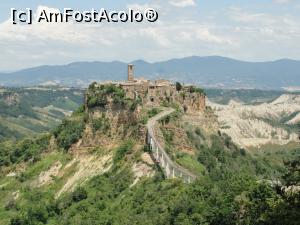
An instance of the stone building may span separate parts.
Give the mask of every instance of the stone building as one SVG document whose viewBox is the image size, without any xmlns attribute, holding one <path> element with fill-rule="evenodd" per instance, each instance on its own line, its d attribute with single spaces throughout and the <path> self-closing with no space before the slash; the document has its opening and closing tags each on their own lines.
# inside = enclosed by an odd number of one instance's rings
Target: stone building
<svg viewBox="0 0 300 225">
<path fill-rule="evenodd" d="M 206 106 L 206 98 L 204 94 L 196 92 L 191 92 L 189 87 L 184 86 L 181 90 L 176 90 L 176 85 L 171 82 L 167 80 L 158 80 L 152 81 L 141 78 L 138 79 L 134 78 L 134 65 L 130 64 L 128 67 L 128 80 L 124 82 L 119 83 L 120 87 L 124 89 L 126 94 L 126 97 L 132 99 L 140 98 L 143 104 L 151 106 L 158 106 L 162 104 L 169 104 L 174 103 L 178 105 L 182 106 L 185 112 L 191 112 L 204 111 Z"/>
</svg>

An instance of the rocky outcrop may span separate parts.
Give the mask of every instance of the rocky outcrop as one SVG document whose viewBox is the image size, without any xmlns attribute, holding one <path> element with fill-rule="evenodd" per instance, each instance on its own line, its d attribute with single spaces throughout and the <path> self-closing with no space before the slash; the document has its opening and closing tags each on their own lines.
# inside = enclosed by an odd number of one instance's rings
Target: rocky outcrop
<svg viewBox="0 0 300 225">
<path fill-rule="evenodd" d="M 4 92 L 0 93 L 0 98 L 4 99 L 4 101 L 7 106 L 11 106 L 16 104 L 20 102 L 20 97 L 17 93 L 9 92 Z"/>
</svg>

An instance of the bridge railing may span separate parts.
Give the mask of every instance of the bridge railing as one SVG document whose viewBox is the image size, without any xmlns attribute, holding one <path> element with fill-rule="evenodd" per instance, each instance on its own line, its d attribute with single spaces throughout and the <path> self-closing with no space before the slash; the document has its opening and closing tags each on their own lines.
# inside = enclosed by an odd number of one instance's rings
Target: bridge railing
<svg viewBox="0 0 300 225">
<path fill-rule="evenodd" d="M 183 168 L 171 160 L 169 156 L 161 145 L 160 143 L 155 136 L 153 128 L 153 126 L 149 126 L 148 129 L 148 135 L 147 140 L 153 157 L 163 170 L 166 177 L 169 178 L 182 178 L 184 182 L 189 183 L 190 183 L 197 179 L 197 176 L 192 173 L 189 171 Z"/>
</svg>

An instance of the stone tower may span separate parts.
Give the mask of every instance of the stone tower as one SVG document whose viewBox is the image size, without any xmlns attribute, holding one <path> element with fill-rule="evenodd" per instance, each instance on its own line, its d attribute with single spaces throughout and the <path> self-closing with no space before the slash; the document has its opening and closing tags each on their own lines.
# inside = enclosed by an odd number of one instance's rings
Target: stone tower
<svg viewBox="0 0 300 225">
<path fill-rule="evenodd" d="M 128 66 L 128 81 L 134 81 L 134 65 L 130 64 Z"/>
</svg>

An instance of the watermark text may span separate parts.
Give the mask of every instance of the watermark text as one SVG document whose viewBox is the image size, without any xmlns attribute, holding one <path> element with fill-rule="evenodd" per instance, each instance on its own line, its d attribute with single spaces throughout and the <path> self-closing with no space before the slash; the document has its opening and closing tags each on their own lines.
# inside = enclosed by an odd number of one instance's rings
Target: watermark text
<svg viewBox="0 0 300 225">
<path fill-rule="evenodd" d="M 130 8 L 125 11 L 110 11 L 103 8 L 99 10 L 93 9 L 89 11 L 77 11 L 70 8 L 64 8 L 63 12 L 51 12 L 46 9 L 40 10 L 38 13 L 34 14 L 32 9 L 28 8 L 25 10 L 20 10 L 13 8 L 11 10 L 11 19 L 13 24 L 33 24 L 34 22 L 39 23 L 67 23 L 72 21 L 78 23 L 101 23 L 105 22 L 110 23 L 124 23 L 129 22 L 131 23 L 138 22 L 136 23 L 145 22 L 143 21 L 152 23 L 158 21 L 158 13 L 155 9 L 151 8 L 146 9 L 143 11 L 135 10 Z"/>
</svg>

